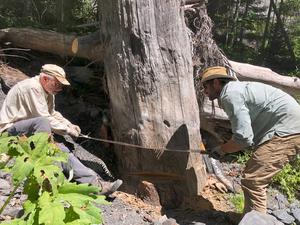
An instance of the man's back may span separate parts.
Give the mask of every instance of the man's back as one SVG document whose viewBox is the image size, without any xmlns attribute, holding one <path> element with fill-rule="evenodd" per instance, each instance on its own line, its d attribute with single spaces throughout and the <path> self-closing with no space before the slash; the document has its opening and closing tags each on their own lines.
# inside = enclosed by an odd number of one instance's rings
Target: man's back
<svg viewBox="0 0 300 225">
<path fill-rule="evenodd" d="M 282 91 L 281 90 L 265 84 L 256 82 L 238 82 L 234 81 L 228 83 L 223 89 L 220 96 L 220 102 L 225 111 L 228 115 L 232 123 L 233 128 L 233 132 L 238 132 L 237 138 L 242 142 L 248 143 L 246 145 L 256 144 L 255 145 L 260 144 L 272 138 L 274 134 L 281 136 L 285 136 L 293 134 L 300 133 L 300 106 L 293 97 Z M 250 143 L 251 136 L 252 134 L 252 143 Z M 248 112 L 249 117 L 246 116 Z"/>
<path fill-rule="evenodd" d="M 0 113 L 0 131 L 8 127 L 11 123 L 19 120 L 31 118 L 37 116 L 35 107 L 32 103 L 33 100 L 37 100 L 42 101 L 46 97 L 42 87 L 38 80 L 38 76 L 32 78 L 21 81 L 14 86 L 8 93 L 2 106 Z"/>
</svg>

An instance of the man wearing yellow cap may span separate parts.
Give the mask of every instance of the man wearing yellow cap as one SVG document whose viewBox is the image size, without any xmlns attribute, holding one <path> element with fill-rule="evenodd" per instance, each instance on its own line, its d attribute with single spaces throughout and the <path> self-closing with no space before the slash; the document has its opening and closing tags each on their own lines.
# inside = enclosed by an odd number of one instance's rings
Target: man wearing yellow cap
<svg viewBox="0 0 300 225">
<path fill-rule="evenodd" d="M 231 140 L 224 144 L 216 147 L 211 150 L 211 156 L 219 158 L 228 153 L 236 152 L 251 146 L 255 149 L 243 172 L 242 181 L 242 188 L 244 192 L 245 202 L 244 213 L 254 210 L 261 212 L 266 213 L 266 189 L 273 176 L 281 170 L 283 166 L 296 156 L 300 151 L 300 106 L 294 98 L 281 90 L 265 84 L 256 82 L 238 82 L 229 72 L 225 67 L 216 66 L 206 69 L 202 74 L 201 82 L 204 88 L 204 93 L 208 96 L 211 101 L 218 99 L 219 105 L 226 113 L 230 120 L 233 134 Z"/>
<path fill-rule="evenodd" d="M 78 137 L 81 131 L 79 126 L 73 124 L 68 120 L 62 116 L 59 112 L 55 110 L 55 95 L 61 91 L 62 91 L 63 87 L 70 84 L 66 78 L 66 75 L 64 69 L 54 64 L 45 64 L 41 69 L 41 71 L 39 75 L 29 79 L 26 79 L 16 84 L 8 93 L 2 106 L 0 113 L 0 133 L 5 131 L 12 135 L 26 135 L 28 136 L 40 132 L 55 133 L 61 135 L 68 134 L 75 137 Z M 122 181 L 118 180 L 112 183 L 101 180 L 94 171 L 86 167 L 64 146 L 60 145 L 61 150 L 69 153 L 68 164 L 62 164 L 63 168 L 67 174 L 71 168 L 73 171 L 73 176 L 76 181 L 80 183 L 87 183 L 100 184 L 102 190 L 101 194 L 109 194 L 117 190 L 122 183 Z"/>
</svg>

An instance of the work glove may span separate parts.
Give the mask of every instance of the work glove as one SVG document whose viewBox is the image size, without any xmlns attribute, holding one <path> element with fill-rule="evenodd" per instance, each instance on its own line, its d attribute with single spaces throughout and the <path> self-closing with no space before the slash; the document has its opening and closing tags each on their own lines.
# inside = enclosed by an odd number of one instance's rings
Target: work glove
<svg viewBox="0 0 300 225">
<path fill-rule="evenodd" d="M 81 132 L 81 130 L 79 126 L 72 124 L 71 123 L 68 127 L 66 132 L 70 135 L 74 137 L 78 137 Z"/>
<path fill-rule="evenodd" d="M 209 153 L 209 156 L 213 158 L 218 160 L 224 156 L 225 154 L 226 153 L 221 150 L 221 146 L 217 146 L 213 148 L 212 148 Z"/>
</svg>

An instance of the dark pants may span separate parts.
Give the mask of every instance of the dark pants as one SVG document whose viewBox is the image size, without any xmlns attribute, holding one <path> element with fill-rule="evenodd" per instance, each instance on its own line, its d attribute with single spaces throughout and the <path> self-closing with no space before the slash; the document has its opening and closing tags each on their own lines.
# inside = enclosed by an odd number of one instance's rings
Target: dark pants
<svg viewBox="0 0 300 225">
<path fill-rule="evenodd" d="M 62 167 L 64 172 L 67 176 L 69 175 L 71 170 L 73 169 L 73 178 L 76 182 L 83 183 L 90 183 L 97 178 L 97 174 L 93 170 L 83 165 L 70 151 L 64 144 L 60 143 L 59 142 L 58 146 L 61 150 L 68 153 L 68 163 L 62 163 Z M 6 131 L 11 135 L 25 135 L 29 136 L 35 133 L 44 132 L 51 133 L 51 129 L 50 124 L 47 118 L 43 117 L 34 118 L 23 120 L 16 122 L 10 127 Z"/>
<path fill-rule="evenodd" d="M 43 117 L 38 117 L 34 118 L 23 120 L 16 122 L 10 127 L 6 130 L 8 131 L 9 135 L 15 135 L 13 136 L 20 135 L 25 135 L 30 136 L 34 134 L 34 133 L 45 132 L 50 134 L 51 133 L 51 129 L 50 124 L 47 118 Z"/>
</svg>

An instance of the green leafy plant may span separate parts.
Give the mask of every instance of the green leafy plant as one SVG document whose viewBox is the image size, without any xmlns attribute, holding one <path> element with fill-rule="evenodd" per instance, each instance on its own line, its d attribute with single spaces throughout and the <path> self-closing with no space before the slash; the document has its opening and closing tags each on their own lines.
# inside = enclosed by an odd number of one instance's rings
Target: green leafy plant
<svg viewBox="0 0 300 225">
<path fill-rule="evenodd" d="M 14 186 L 14 190 L 1 208 L 0 215 L 13 196 L 18 187 L 22 184 L 24 185 L 23 191 L 28 197 L 23 206 L 24 210 L 24 215 L 20 218 L 0 224 L 8 224 L 29 225 L 33 224 L 56 225 L 79 225 L 98 224 L 102 223 L 101 213 L 100 209 L 96 207 L 94 203 L 99 204 L 103 204 L 107 203 L 104 196 L 95 195 L 99 191 L 98 187 L 81 184 L 71 183 L 65 178 L 59 165 L 62 162 L 66 162 L 67 154 L 58 149 L 47 133 L 39 133 L 28 138 L 24 137 L 7 136 L 7 134 L 3 134 L 0 138 L 0 154 L 5 154 L 7 159 L 0 163 L 0 168 L 12 174 Z"/>
<path fill-rule="evenodd" d="M 273 183 L 278 184 L 279 184 L 279 188 L 283 193 L 287 195 L 290 201 L 296 198 L 297 194 L 299 194 L 300 178 L 300 155 L 298 155 L 295 160 L 288 164 L 284 166 L 282 170 L 275 176 L 273 178 Z"/>
<path fill-rule="evenodd" d="M 231 195 L 230 200 L 230 201 L 234 206 L 235 207 L 235 211 L 238 213 L 242 213 L 244 208 L 244 197 L 243 193 L 239 193 Z"/>
<path fill-rule="evenodd" d="M 245 165 L 246 163 L 250 158 L 252 154 L 252 151 L 250 150 L 246 150 L 244 151 L 238 152 L 238 154 L 233 156 L 236 158 L 236 162 L 240 164 Z"/>
</svg>

